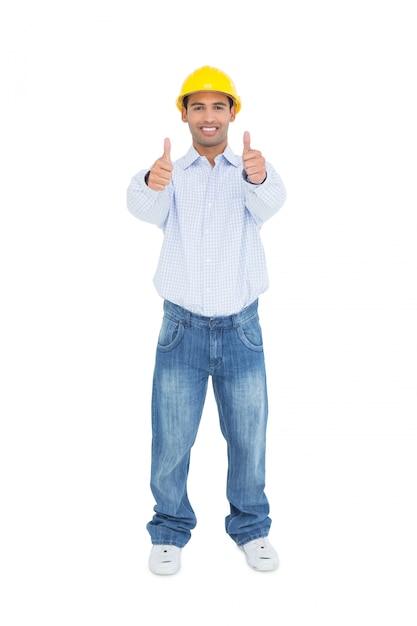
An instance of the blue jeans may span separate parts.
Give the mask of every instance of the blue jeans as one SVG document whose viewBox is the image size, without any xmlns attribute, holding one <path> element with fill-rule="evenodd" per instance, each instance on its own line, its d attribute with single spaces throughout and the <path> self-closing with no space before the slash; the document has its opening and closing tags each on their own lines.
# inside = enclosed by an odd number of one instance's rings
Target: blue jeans
<svg viewBox="0 0 417 626">
<path fill-rule="evenodd" d="M 266 435 L 268 407 L 263 346 L 256 301 L 236 315 L 213 318 L 196 315 L 168 301 L 164 301 L 164 315 L 157 346 L 152 399 L 152 450 L 151 487 L 156 503 L 153 517 L 147 526 L 153 544 L 171 544 L 181 548 L 187 543 L 196 524 L 196 517 L 187 495 L 187 483 L 191 449 L 195 441 L 201 418 L 210 375 L 218 410 L 221 430 L 227 442 L 228 467 L 226 495 L 230 504 L 230 512 L 226 518 L 226 531 L 239 546 L 268 534 L 271 524 L 268 501 L 264 491 Z"/>
</svg>

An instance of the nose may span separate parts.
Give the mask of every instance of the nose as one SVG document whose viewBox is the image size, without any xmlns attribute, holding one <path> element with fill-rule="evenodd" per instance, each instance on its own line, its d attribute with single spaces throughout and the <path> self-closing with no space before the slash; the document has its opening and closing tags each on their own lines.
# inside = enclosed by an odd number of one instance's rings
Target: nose
<svg viewBox="0 0 417 626">
<path fill-rule="evenodd" d="M 204 120 L 207 123 L 213 122 L 215 119 L 215 111 L 212 109 L 207 108 L 205 111 Z"/>
</svg>

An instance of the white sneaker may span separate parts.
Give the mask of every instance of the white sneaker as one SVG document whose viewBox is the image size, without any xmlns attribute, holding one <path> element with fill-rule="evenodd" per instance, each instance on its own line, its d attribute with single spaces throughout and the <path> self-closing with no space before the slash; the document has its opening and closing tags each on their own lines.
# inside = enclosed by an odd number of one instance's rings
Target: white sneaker
<svg viewBox="0 0 417 626">
<path fill-rule="evenodd" d="M 155 544 L 152 548 L 149 559 L 149 568 L 154 574 L 163 575 L 171 575 L 176 573 L 179 571 L 181 563 L 180 561 L 181 549 L 172 545 L 165 545 Z"/>
<path fill-rule="evenodd" d="M 249 542 L 239 547 L 245 552 L 245 555 L 249 566 L 258 571 L 270 571 L 278 568 L 279 564 L 278 554 L 272 546 L 267 537 L 261 538 Z"/>
</svg>

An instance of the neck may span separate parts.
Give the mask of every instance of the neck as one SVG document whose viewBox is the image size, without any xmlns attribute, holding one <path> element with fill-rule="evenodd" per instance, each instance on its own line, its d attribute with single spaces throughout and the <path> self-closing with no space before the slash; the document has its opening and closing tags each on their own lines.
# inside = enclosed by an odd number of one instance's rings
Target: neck
<svg viewBox="0 0 417 626">
<path fill-rule="evenodd" d="M 210 164 L 214 167 L 214 160 L 218 155 L 223 153 L 227 145 L 227 142 L 224 142 L 224 144 L 213 146 L 203 146 L 199 144 L 195 143 L 193 145 L 197 152 L 202 156 L 206 157 Z"/>
</svg>

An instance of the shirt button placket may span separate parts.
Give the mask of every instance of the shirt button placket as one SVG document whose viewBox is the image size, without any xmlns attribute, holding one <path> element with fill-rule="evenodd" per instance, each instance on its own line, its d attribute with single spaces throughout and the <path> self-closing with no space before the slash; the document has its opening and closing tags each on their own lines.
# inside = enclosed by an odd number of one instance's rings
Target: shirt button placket
<svg viewBox="0 0 417 626">
<path fill-rule="evenodd" d="M 205 215 L 203 234 L 203 248 L 202 252 L 204 261 L 203 264 L 203 294 L 204 300 L 203 305 L 205 310 L 211 310 L 212 286 L 212 253 L 211 230 L 211 222 L 213 203 L 213 196 L 215 184 L 214 175 L 214 171 L 211 170 L 206 192 Z"/>
</svg>

